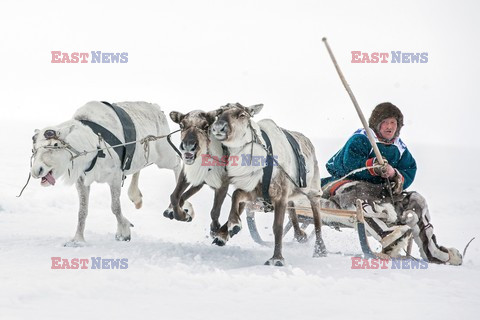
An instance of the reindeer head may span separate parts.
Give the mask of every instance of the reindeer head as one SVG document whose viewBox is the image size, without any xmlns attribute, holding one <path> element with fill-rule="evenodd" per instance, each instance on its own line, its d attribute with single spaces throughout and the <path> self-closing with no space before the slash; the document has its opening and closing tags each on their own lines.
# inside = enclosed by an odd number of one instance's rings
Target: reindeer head
<svg viewBox="0 0 480 320">
<path fill-rule="evenodd" d="M 263 104 L 256 105 L 249 107 L 245 107 L 238 103 L 234 104 L 228 104 L 215 111 L 217 115 L 217 119 L 212 126 L 212 133 L 215 138 L 224 144 L 233 147 L 238 146 L 248 142 L 251 138 L 249 134 L 248 134 L 251 129 L 251 119 L 254 115 L 259 113 L 263 107 Z"/>
<path fill-rule="evenodd" d="M 66 172 L 72 156 L 70 152 L 65 147 L 67 144 L 65 140 L 72 130 L 74 126 L 60 126 L 54 127 L 50 127 L 40 130 L 35 130 L 35 134 L 32 138 L 33 142 L 33 161 L 31 169 L 31 174 L 33 178 L 41 178 L 41 186 L 47 186 L 54 185 L 57 178 L 61 177 Z"/>
<path fill-rule="evenodd" d="M 185 114 L 174 111 L 170 112 L 170 117 L 175 123 L 179 124 L 181 131 L 181 139 L 180 150 L 182 154 L 182 159 L 186 165 L 190 165 L 194 163 L 196 159 L 202 152 L 206 152 L 209 142 L 209 130 L 211 125 L 214 121 L 216 116 L 215 112 L 205 112 L 200 110 L 196 110 Z"/>
</svg>

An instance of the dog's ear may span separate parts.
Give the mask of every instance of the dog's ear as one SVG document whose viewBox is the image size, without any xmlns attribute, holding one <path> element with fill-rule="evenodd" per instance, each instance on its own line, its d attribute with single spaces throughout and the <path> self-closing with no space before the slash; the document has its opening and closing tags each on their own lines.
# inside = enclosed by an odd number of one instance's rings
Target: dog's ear
<svg viewBox="0 0 480 320">
<path fill-rule="evenodd" d="M 173 122 L 177 123 L 178 124 L 182 121 L 185 116 L 185 115 L 181 113 L 176 111 L 171 111 L 169 115 Z"/>
</svg>

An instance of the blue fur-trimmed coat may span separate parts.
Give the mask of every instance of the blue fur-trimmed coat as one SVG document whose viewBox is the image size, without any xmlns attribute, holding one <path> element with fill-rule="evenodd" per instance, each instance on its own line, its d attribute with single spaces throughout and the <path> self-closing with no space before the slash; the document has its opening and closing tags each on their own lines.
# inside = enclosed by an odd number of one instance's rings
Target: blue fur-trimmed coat
<svg viewBox="0 0 480 320">
<path fill-rule="evenodd" d="M 364 129 L 358 129 L 346 143 L 344 147 L 337 152 L 326 164 L 327 171 L 331 174 L 332 177 L 322 178 L 322 186 L 330 182 L 338 179 L 346 175 L 353 170 L 367 166 L 372 166 L 375 159 L 375 155 Z M 379 141 L 373 130 L 370 129 L 377 142 L 377 145 L 381 154 L 393 168 L 397 169 L 404 179 L 403 189 L 408 188 L 414 180 L 417 168 L 415 160 L 401 139 L 397 137 L 392 144 L 386 144 Z M 386 180 L 377 176 L 373 170 L 364 170 L 347 177 L 347 179 L 354 180 L 361 180 L 377 184 L 383 183 Z"/>
</svg>

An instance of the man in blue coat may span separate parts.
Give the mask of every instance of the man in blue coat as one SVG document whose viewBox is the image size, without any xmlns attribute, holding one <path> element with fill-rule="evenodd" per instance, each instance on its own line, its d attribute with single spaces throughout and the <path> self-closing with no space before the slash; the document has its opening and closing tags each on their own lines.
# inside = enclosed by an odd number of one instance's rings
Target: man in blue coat
<svg viewBox="0 0 480 320">
<path fill-rule="evenodd" d="M 384 160 L 384 166 L 379 165 L 370 142 L 364 129 L 357 130 L 340 150 L 327 162 L 326 167 L 331 176 L 321 180 L 324 191 L 324 197 L 330 200 L 330 205 L 338 208 L 349 209 L 354 204 L 356 199 L 362 199 L 367 230 L 382 244 L 383 252 L 395 257 L 403 250 L 407 239 L 412 235 L 419 248 L 422 257 L 430 262 L 457 265 L 462 264 L 462 257 L 456 248 L 446 248 L 437 244 L 425 199 L 418 193 L 405 191 L 414 181 L 417 168 L 415 160 L 406 146 L 399 137 L 404 118 L 402 112 L 393 104 L 388 102 L 379 104 L 375 107 L 369 119 L 369 127 Z"/>
</svg>

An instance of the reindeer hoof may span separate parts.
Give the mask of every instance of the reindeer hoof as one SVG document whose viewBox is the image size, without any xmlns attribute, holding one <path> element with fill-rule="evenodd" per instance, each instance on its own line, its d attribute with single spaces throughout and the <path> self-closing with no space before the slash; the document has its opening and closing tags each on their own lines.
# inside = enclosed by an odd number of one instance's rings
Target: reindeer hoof
<svg viewBox="0 0 480 320">
<path fill-rule="evenodd" d="M 240 232 L 241 228 L 239 225 L 235 225 L 230 231 L 229 229 L 229 236 L 232 237 L 238 233 Z"/>
<path fill-rule="evenodd" d="M 184 216 L 185 214 L 185 219 L 184 217 L 183 221 L 188 222 L 192 221 L 193 219 L 193 208 L 192 210 L 192 214 L 187 213 L 190 211 L 188 208 L 184 208 L 183 211 Z"/>
<path fill-rule="evenodd" d="M 308 235 L 302 230 L 300 233 L 295 235 L 295 240 L 296 238 L 297 242 L 302 243 L 306 243 L 308 240 Z"/>
<path fill-rule="evenodd" d="M 326 257 L 327 255 L 327 251 L 325 246 L 322 242 L 322 244 L 316 244 L 314 250 L 313 257 L 315 258 L 322 257 Z"/>
<path fill-rule="evenodd" d="M 185 220 L 183 221 L 187 222 L 191 222 L 193 219 L 193 217 L 188 214 L 188 209 L 184 209 L 185 216 Z"/>
<path fill-rule="evenodd" d="M 213 238 L 215 238 L 217 235 L 220 229 L 220 224 L 217 222 L 212 222 L 210 225 L 210 236 Z"/>
<path fill-rule="evenodd" d="M 134 204 L 136 209 L 140 209 L 142 206 L 142 201 L 135 203 Z"/>
<path fill-rule="evenodd" d="M 64 247 L 82 247 L 86 246 L 86 242 L 84 241 L 74 240 L 70 240 L 64 244 Z"/>
<path fill-rule="evenodd" d="M 163 216 L 170 219 L 171 220 L 175 219 L 174 218 L 173 210 L 168 209 L 164 211 Z"/>
<path fill-rule="evenodd" d="M 128 236 L 116 235 L 115 238 L 118 241 L 129 241 L 131 240 L 131 236 L 129 234 Z"/>
<path fill-rule="evenodd" d="M 213 240 L 212 244 L 214 244 L 218 246 L 223 246 L 227 243 L 222 239 L 217 237 Z"/>
<path fill-rule="evenodd" d="M 178 216 L 174 216 L 175 219 L 179 221 L 186 222 L 190 222 L 194 219 L 192 217 L 185 212 L 183 213 L 185 214 L 184 218 L 182 218 Z"/>
<path fill-rule="evenodd" d="M 319 252 L 314 252 L 313 257 L 314 258 L 326 257 L 327 255 L 327 253 Z"/>
<path fill-rule="evenodd" d="M 265 265 L 276 266 L 280 267 L 285 265 L 285 262 L 283 258 L 279 259 L 271 258 L 265 262 Z"/>
</svg>

